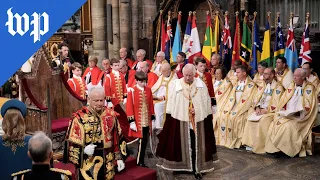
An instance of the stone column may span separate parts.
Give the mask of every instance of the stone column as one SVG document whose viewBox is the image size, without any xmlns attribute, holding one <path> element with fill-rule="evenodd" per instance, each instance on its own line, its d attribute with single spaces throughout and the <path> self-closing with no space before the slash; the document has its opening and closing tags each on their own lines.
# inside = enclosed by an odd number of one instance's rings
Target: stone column
<svg viewBox="0 0 320 180">
<path fill-rule="evenodd" d="M 112 17 L 113 35 L 113 54 L 110 54 L 110 58 L 119 58 L 120 42 L 120 28 L 119 23 L 120 25 L 119 18 L 119 0 L 112 0 Z"/>
<path fill-rule="evenodd" d="M 120 12 L 122 13 L 119 13 L 120 17 L 120 37 L 121 47 L 126 47 L 128 50 L 130 46 L 129 32 L 130 22 L 130 20 L 129 12 L 130 12 L 129 6 L 130 0 L 120 0 Z"/>
<path fill-rule="evenodd" d="M 107 13 L 106 28 L 107 33 L 107 37 L 108 53 L 109 56 L 107 57 L 109 58 L 113 57 L 114 52 L 113 49 L 112 27 L 112 0 L 106 0 L 107 10 L 106 9 Z"/>
<path fill-rule="evenodd" d="M 148 36 L 150 29 L 150 24 L 152 27 L 152 23 L 149 23 L 154 21 L 157 11 L 156 0 L 142 0 L 143 2 L 143 35 L 144 38 L 149 38 L 146 36 Z"/>
<path fill-rule="evenodd" d="M 131 0 L 132 16 L 131 14 L 132 20 L 132 28 L 131 26 L 132 34 L 132 42 L 133 50 L 135 53 L 138 49 L 138 41 L 139 33 L 138 29 L 139 25 L 138 27 L 139 21 L 138 23 L 139 14 L 138 10 L 139 0 Z"/>
<path fill-rule="evenodd" d="M 92 22 L 92 26 L 93 46 L 93 54 L 98 57 L 98 66 L 101 67 L 101 63 L 102 59 L 106 56 L 106 49 L 105 22 L 105 16 L 106 18 L 105 9 L 105 1 L 99 0 L 91 0 L 91 8 Z"/>
</svg>

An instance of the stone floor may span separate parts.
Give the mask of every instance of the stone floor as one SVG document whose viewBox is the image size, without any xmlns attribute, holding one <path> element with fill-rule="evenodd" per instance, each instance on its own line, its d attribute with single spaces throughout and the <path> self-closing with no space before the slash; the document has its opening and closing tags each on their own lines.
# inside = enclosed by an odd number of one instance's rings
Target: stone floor
<svg viewBox="0 0 320 180">
<path fill-rule="evenodd" d="M 320 153 L 313 156 L 308 156 L 304 158 L 275 158 L 270 155 L 259 155 L 248 152 L 244 150 L 233 150 L 222 147 L 218 147 L 218 152 L 219 162 L 217 163 L 214 171 L 203 175 L 203 179 L 208 179 L 213 180 L 217 179 L 232 180 L 245 180 L 249 179 L 256 180 L 265 179 L 282 180 L 289 179 L 287 180 L 316 179 L 320 179 Z M 175 180 L 194 179 L 193 174 L 178 174 L 174 175 L 169 171 L 164 171 L 156 167 L 156 158 L 152 154 L 150 148 L 148 148 L 145 160 L 146 165 L 150 168 L 157 170 L 158 180 Z"/>
</svg>

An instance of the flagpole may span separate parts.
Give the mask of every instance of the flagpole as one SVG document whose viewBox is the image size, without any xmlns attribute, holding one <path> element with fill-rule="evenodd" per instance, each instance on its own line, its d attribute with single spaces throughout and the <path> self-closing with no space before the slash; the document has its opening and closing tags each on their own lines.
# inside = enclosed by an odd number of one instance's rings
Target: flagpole
<svg viewBox="0 0 320 180">
<path fill-rule="evenodd" d="M 254 43 L 255 39 L 254 38 L 255 31 L 254 26 L 254 24 L 256 20 L 257 12 L 256 11 L 252 14 L 254 14 L 254 16 L 252 24 L 252 35 L 251 33 L 252 37 L 252 53 L 250 55 L 251 57 L 250 58 L 252 62 L 253 47 L 255 46 Z"/>
<path fill-rule="evenodd" d="M 161 27 L 162 29 L 161 25 L 162 27 L 161 21 L 162 23 L 162 16 L 163 10 L 160 10 L 160 17 L 157 24 L 158 25 L 156 26 L 160 28 L 157 28 L 157 32 L 156 43 L 156 47 L 155 52 L 159 51 L 158 50 L 159 42 L 161 35 Z M 160 50 L 161 48 L 161 43 L 160 45 Z M 155 56 L 154 57 L 155 59 Z"/>
</svg>

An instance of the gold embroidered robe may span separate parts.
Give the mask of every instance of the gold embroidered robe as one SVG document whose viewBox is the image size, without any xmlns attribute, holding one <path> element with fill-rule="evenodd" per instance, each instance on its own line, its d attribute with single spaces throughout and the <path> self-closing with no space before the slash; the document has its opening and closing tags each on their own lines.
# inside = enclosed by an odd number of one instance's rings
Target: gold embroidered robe
<svg viewBox="0 0 320 180">
<path fill-rule="evenodd" d="M 247 116 L 249 108 L 251 107 L 254 99 L 256 90 L 257 88 L 255 84 L 250 77 L 247 77 L 244 88 L 238 102 L 236 102 L 236 97 L 237 91 L 236 93 L 237 86 L 234 86 L 230 93 L 225 105 L 220 116 L 218 127 L 220 132 L 221 136 L 219 136 L 219 145 L 225 146 L 229 148 L 239 148 L 241 145 L 241 143 L 244 127 L 247 120 Z M 238 84 L 238 82 L 235 83 Z"/>
<path fill-rule="evenodd" d="M 255 115 L 255 108 L 259 106 L 264 102 L 262 101 L 267 101 L 267 98 L 270 98 L 267 103 L 267 113 L 263 115 L 259 121 L 250 121 L 248 120 L 245 126 L 242 140 L 242 144 L 252 147 L 252 152 L 261 154 L 265 152 L 264 148 L 265 146 L 266 138 L 269 127 L 274 118 L 274 114 L 282 94 L 284 90 L 283 86 L 277 81 L 273 80 L 271 84 L 271 90 L 269 93 L 265 92 L 266 87 L 265 83 L 257 88 L 257 93 L 255 93 L 257 98 L 255 98 L 253 106 L 248 113 L 248 117 L 254 113 Z"/>
<path fill-rule="evenodd" d="M 312 155 L 311 148 L 311 143 L 312 139 L 311 130 L 315 122 L 316 117 L 318 112 L 317 100 L 315 92 L 313 85 L 305 81 L 302 86 L 302 95 L 300 101 L 302 101 L 302 106 L 304 110 L 299 112 L 300 116 L 302 112 L 304 117 L 294 115 L 287 117 L 283 117 L 278 114 L 279 110 L 286 110 L 288 102 L 293 98 L 295 90 L 295 83 L 292 83 L 284 93 L 281 98 L 277 107 L 278 112 L 275 115 L 275 117 L 270 126 L 268 131 L 265 148 L 265 151 L 269 153 L 273 153 L 281 151 L 287 155 L 294 158 L 298 153 L 300 157 L 306 156 L 307 153 Z"/>
<path fill-rule="evenodd" d="M 126 147 L 125 143 L 120 144 L 121 134 L 121 129 L 117 119 L 116 118 L 116 112 L 106 107 L 100 115 L 91 110 L 87 107 L 83 107 L 82 109 L 73 114 L 72 120 L 70 122 L 66 137 L 66 144 L 64 152 L 64 162 L 70 162 L 76 166 L 78 173 L 79 179 L 89 180 L 94 179 L 94 180 L 105 179 L 113 179 L 115 174 L 114 167 L 115 161 L 122 159 L 122 155 L 126 155 Z M 84 148 L 90 144 L 96 145 L 93 156 L 89 156 L 84 153 Z M 87 172 L 93 167 L 93 174 Z"/>
<path fill-rule="evenodd" d="M 216 113 L 214 114 L 213 121 L 213 126 L 216 138 L 216 144 L 220 144 L 219 139 L 220 141 L 221 131 L 219 127 L 218 129 L 218 124 L 222 124 L 220 122 L 220 116 L 221 118 L 223 108 L 228 98 L 233 86 L 232 85 L 231 81 L 226 77 L 224 80 L 222 80 L 220 84 L 216 87 L 214 86 L 215 97 L 216 101 Z M 214 84 L 216 83 L 214 82 L 213 82 Z"/>
<path fill-rule="evenodd" d="M 278 82 L 280 82 L 285 89 L 287 89 L 289 85 L 293 82 L 293 72 L 287 67 L 284 71 L 282 75 L 279 75 L 277 69 L 275 69 L 276 73 L 276 77 Z"/>
</svg>

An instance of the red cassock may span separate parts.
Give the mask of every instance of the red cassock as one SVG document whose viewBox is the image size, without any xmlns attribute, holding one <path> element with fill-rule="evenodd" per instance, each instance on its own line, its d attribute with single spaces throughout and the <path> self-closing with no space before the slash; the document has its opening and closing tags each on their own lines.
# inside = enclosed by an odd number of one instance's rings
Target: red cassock
<svg viewBox="0 0 320 180">
<path fill-rule="evenodd" d="M 85 71 L 82 77 L 86 83 L 87 84 L 89 84 L 91 81 L 92 85 L 97 85 L 99 81 L 99 76 L 102 71 L 96 66 L 93 68 L 88 67 Z M 90 73 L 90 76 L 87 74 Z M 87 79 L 88 78 L 90 79 Z"/>
<path fill-rule="evenodd" d="M 129 128 L 129 136 L 137 138 L 142 138 L 142 130 L 143 124 L 148 124 L 149 128 L 149 132 L 151 135 L 152 127 L 152 121 L 151 117 L 154 116 L 154 110 L 153 99 L 152 95 L 151 88 L 147 87 L 145 87 L 143 91 L 136 86 L 132 87 L 134 88 L 130 88 L 128 95 L 126 109 L 127 116 L 129 121 L 134 121 L 137 127 L 137 132 L 133 131 Z"/>
<path fill-rule="evenodd" d="M 102 87 L 103 86 L 105 81 L 105 79 L 108 73 L 109 74 L 111 71 L 111 67 L 110 69 L 106 71 L 102 71 L 99 76 L 98 78 L 98 82 L 101 82 Z"/>
<path fill-rule="evenodd" d="M 159 77 L 154 73 L 152 72 L 148 72 L 148 78 L 147 87 L 152 88 L 152 87 L 157 81 Z M 136 85 L 135 75 L 135 71 L 133 70 L 134 71 L 130 74 L 128 75 L 130 75 L 128 83 L 128 87 L 134 87 L 132 86 Z"/>
<path fill-rule="evenodd" d="M 151 60 L 146 59 L 145 62 L 146 60 L 149 65 L 149 70 L 151 70 L 153 63 Z M 137 65 L 139 61 L 134 61 L 133 65 L 132 63 L 132 68 L 130 68 L 136 70 L 136 65 Z"/>
<path fill-rule="evenodd" d="M 109 73 L 105 79 L 104 88 L 107 101 L 111 100 L 112 104 L 115 106 L 118 104 L 123 102 L 123 99 L 127 97 L 127 92 L 126 85 L 124 77 L 124 75 L 118 71 L 119 75 L 117 78 L 114 72 L 112 71 L 110 74 Z"/>
<path fill-rule="evenodd" d="M 184 66 L 184 64 L 178 64 L 176 68 L 175 69 L 176 73 L 178 78 L 181 79 L 183 76 L 182 70 Z"/>
<path fill-rule="evenodd" d="M 131 69 L 132 67 L 135 62 L 135 61 L 129 58 L 124 59 L 126 60 L 127 64 Z"/>
<path fill-rule="evenodd" d="M 209 94 L 212 100 L 213 97 L 214 99 L 214 91 L 213 87 L 212 78 L 211 74 L 209 72 L 205 72 L 202 77 L 199 77 L 199 74 L 197 72 L 195 77 L 198 77 L 205 83 L 208 89 Z"/>
<path fill-rule="evenodd" d="M 68 83 L 70 88 L 80 97 L 84 99 L 87 97 L 85 97 L 86 95 L 86 88 L 84 80 L 80 77 L 81 78 L 76 78 L 75 77 L 68 79 Z"/>
</svg>

